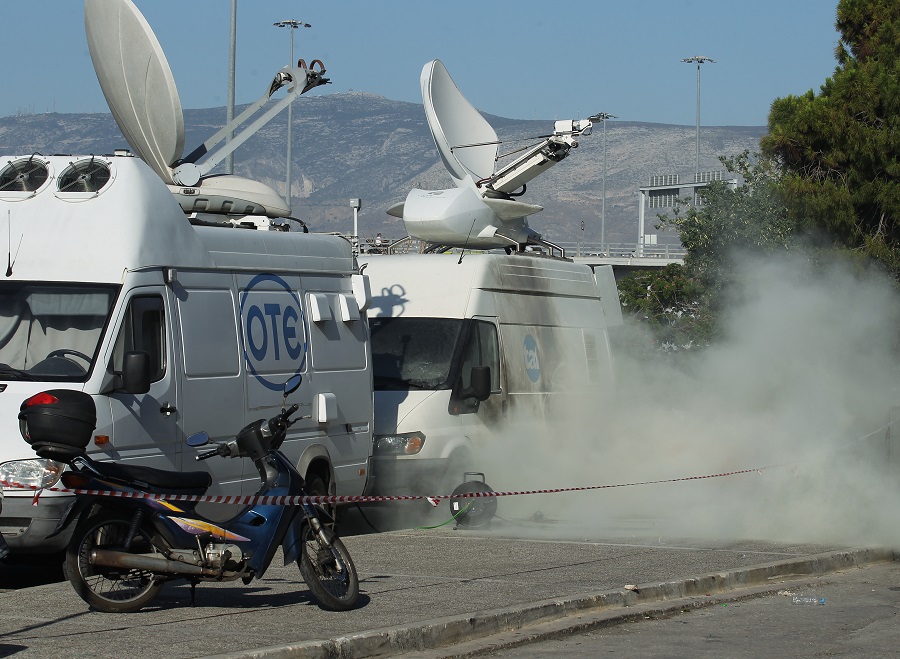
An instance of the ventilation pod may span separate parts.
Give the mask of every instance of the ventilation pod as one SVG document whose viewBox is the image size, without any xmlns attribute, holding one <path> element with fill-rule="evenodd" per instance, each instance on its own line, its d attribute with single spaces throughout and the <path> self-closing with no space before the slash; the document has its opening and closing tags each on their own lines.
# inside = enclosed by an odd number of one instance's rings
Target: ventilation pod
<svg viewBox="0 0 900 659">
<path fill-rule="evenodd" d="M 49 162 L 36 155 L 10 160 L 0 171 L 0 198 L 9 201 L 21 200 L 31 198 L 48 186 L 51 177 L 50 166 Z"/>
<path fill-rule="evenodd" d="M 254 180 L 232 175 L 215 175 L 202 178 L 197 186 L 187 186 L 169 185 L 170 189 L 186 213 L 204 213 L 234 215 L 262 215 L 270 217 L 281 217 L 290 212 L 283 199 L 269 186 Z M 285 213 L 276 213 L 279 208 Z"/>
<path fill-rule="evenodd" d="M 102 157 L 92 156 L 71 162 L 72 163 L 60 173 L 57 179 L 56 188 L 56 196 L 61 199 L 71 201 L 80 201 L 94 198 L 103 191 L 108 188 L 114 179 L 113 171 L 111 162 Z"/>
<path fill-rule="evenodd" d="M 495 171 L 500 141 L 495 131 L 476 108 L 463 96 L 440 60 L 433 60 L 424 66 L 420 81 L 426 118 L 441 159 L 457 186 L 456 190 L 428 191 L 413 189 L 405 201 L 390 208 L 388 214 L 402 218 L 410 236 L 430 243 L 451 247 L 488 249 L 502 247 L 523 250 L 527 244 L 537 244 L 561 251 L 530 228 L 525 218 L 542 210 L 541 206 L 521 202 L 515 198 L 524 194 L 526 183 L 565 158 L 571 149 L 577 147 L 576 136 L 590 134 L 592 123 L 589 119 L 556 122 L 553 134 L 545 137 L 512 162 Z"/>
<path fill-rule="evenodd" d="M 231 175 L 210 176 L 211 170 L 282 110 L 297 96 L 328 82 L 322 62 L 315 59 L 308 68 L 301 59 L 296 67 L 286 67 L 277 73 L 261 98 L 188 155 L 184 155 L 184 123 L 182 107 L 172 73 L 161 47 L 148 23 L 131 0 L 85 0 L 85 23 L 88 46 L 97 77 L 114 118 L 133 151 L 152 168 L 169 187 L 186 213 L 202 212 L 232 215 L 263 214 L 269 217 L 288 217 L 291 209 L 272 188 L 262 183 Z M 286 96 L 219 148 L 212 150 L 263 108 L 274 93 L 283 87 L 287 88 Z"/>
</svg>

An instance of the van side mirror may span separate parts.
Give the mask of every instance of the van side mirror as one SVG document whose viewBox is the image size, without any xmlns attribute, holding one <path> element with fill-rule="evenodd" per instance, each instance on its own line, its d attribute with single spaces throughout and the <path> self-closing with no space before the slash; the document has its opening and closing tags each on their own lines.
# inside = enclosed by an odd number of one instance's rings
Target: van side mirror
<svg viewBox="0 0 900 659">
<path fill-rule="evenodd" d="M 484 401 L 490 396 L 492 388 L 491 383 L 491 370 L 489 366 L 476 366 L 471 369 L 470 386 L 468 393 L 473 397 L 480 401 Z"/>
<path fill-rule="evenodd" d="M 129 351 L 124 354 L 123 359 L 123 370 L 121 375 L 122 387 L 127 393 L 134 394 L 142 394 L 148 392 L 150 388 L 151 371 L 150 354 L 144 351 Z"/>
<path fill-rule="evenodd" d="M 448 407 L 448 412 L 453 415 L 473 413 L 478 411 L 480 402 L 487 400 L 491 396 L 492 387 L 491 368 L 487 366 L 476 366 L 471 368 L 468 387 L 462 388 L 462 376 L 460 375 L 451 395 Z"/>
</svg>

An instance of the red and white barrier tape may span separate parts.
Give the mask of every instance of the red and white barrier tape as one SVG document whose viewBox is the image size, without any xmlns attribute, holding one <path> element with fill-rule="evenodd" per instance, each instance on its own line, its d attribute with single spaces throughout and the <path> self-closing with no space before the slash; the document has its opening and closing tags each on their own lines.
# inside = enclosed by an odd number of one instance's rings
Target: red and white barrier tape
<svg viewBox="0 0 900 659">
<path fill-rule="evenodd" d="M 239 505 L 271 505 L 294 506 L 306 503 L 319 504 L 363 503 L 421 500 L 427 500 L 433 507 L 437 507 L 441 500 L 460 498 L 476 498 L 499 497 L 586 491 L 710 479 L 753 473 L 761 473 L 778 465 L 713 474 L 648 481 L 588 486 L 515 491 L 483 491 L 444 495 L 398 495 L 366 496 L 362 495 L 342 496 L 292 496 L 222 495 L 218 496 L 200 495 L 158 494 L 139 492 L 56 488 L 58 487 L 41 488 L 0 480 L 0 486 L 9 489 L 23 489 L 34 491 L 33 505 L 38 505 L 39 498 L 44 491 L 69 494 L 178 502 L 202 502 Z"/>
<path fill-rule="evenodd" d="M 263 496 L 223 495 L 219 496 L 199 495 L 160 494 L 134 492 L 56 488 L 40 488 L 0 479 L 0 487 L 7 489 L 26 489 L 34 492 L 33 505 L 38 505 L 41 494 L 46 491 L 69 494 L 166 501 L 201 502 L 240 505 L 301 505 L 305 503 L 320 504 L 365 503 L 419 500 L 427 500 L 433 507 L 437 507 L 441 500 L 460 498 L 476 498 L 499 497 L 586 491 L 711 479 L 754 473 L 760 474 L 766 470 L 793 465 L 782 464 L 713 474 L 646 481 L 601 485 L 516 491 L 483 491 L 444 495 L 322 496 Z M 863 441 L 878 436 L 890 427 L 890 423 L 849 443 L 845 447 L 831 450 L 851 449 Z"/>
</svg>

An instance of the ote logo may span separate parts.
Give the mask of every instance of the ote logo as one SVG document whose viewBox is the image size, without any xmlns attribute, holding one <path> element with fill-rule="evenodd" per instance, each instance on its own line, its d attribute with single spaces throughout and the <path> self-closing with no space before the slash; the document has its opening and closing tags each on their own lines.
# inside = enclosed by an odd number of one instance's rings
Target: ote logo
<svg viewBox="0 0 900 659">
<path fill-rule="evenodd" d="M 538 354 L 538 348 L 537 343 L 533 336 L 529 334 L 525 336 L 524 345 L 524 362 L 527 375 L 532 382 L 537 382 L 540 377 L 541 372 Z"/>
<path fill-rule="evenodd" d="M 249 372 L 266 388 L 281 392 L 286 381 L 304 370 L 308 345 L 308 341 L 301 302 L 296 294 L 284 280 L 274 274 L 264 273 L 256 276 L 251 280 L 241 297 L 240 309 L 243 331 L 242 339 L 244 356 Z M 260 286 L 265 283 L 272 283 L 277 286 Z"/>
</svg>

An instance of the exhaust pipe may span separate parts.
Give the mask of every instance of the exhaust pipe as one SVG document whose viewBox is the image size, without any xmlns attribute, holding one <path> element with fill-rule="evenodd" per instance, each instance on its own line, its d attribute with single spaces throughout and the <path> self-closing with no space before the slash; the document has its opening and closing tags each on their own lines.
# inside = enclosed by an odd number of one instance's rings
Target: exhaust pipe
<svg viewBox="0 0 900 659">
<path fill-rule="evenodd" d="M 216 570 L 196 565 L 170 560 L 160 557 L 133 554 L 119 551 L 97 549 L 91 552 L 90 559 L 92 564 L 101 566 L 145 570 L 157 573 L 194 575 L 205 576 L 216 576 L 220 573 Z"/>
</svg>

